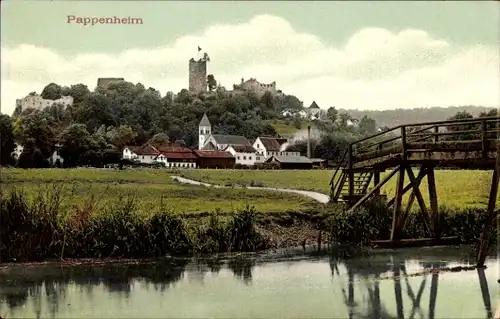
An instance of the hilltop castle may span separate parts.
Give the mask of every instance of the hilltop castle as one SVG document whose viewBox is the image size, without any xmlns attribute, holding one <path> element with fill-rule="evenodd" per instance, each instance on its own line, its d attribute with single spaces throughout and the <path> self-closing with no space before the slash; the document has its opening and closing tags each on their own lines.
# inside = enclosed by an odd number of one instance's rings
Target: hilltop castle
<svg viewBox="0 0 500 319">
<path fill-rule="evenodd" d="M 189 91 L 195 93 L 207 92 L 207 63 L 208 59 L 204 58 L 196 60 L 192 57 L 189 61 Z"/>
<path fill-rule="evenodd" d="M 207 53 L 204 53 L 203 57 L 196 60 L 192 57 L 189 61 L 189 92 L 195 93 L 195 94 L 207 92 L 208 85 L 207 80 L 207 62 L 211 62 Z M 230 94 L 241 94 L 247 92 L 254 92 L 258 97 L 262 97 L 266 92 L 270 92 L 273 96 L 282 92 L 276 89 L 276 82 L 274 81 L 268 84 L 258 82 L 255 78 L 251 78 L 245 81 L 242 77 L 240 84 L 233 84 L 233 91 L 225 91 Z M 198 47 L 198 52 L 202 49 Z"/>
</svg>

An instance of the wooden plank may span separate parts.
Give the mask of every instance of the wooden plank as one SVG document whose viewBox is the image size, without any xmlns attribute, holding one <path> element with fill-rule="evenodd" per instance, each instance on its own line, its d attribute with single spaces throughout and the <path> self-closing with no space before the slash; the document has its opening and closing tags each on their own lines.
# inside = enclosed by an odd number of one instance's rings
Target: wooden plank
<svg viewBox="0 0 500 319">
<path fill-rule="evenodd" d="M 395 169 L 390 173 L 377 185 L 369 192 L 365 195 L 354 205 L 348 210 L 348 213 L 350 213 L 359 207 L 378 190 L 384 185 L 398 172 L 399 168 L 399 167 Z"/>
<path fill-rule="evenodd" d="M 496 166 L 493 173 L 488 204 L 487 216 L 481 236 L 481 238 L 478 256 L 477 263 L 477 267 L 483 267 L 487 256 L 489 245 L 489 241 L 492 225 L 494 220 L 497 215 L 495 209 L 500 179 L 500 148 L 497 152 Z"/>
<path fill-rule="evenodd" d="M 439 227 L 440 227 L 439 223 L 440 219 L 438 208 L 438 202 L 436 186 L 435 182 L 434 167 L 428 167 L 427 170 L 428 187 L 430 203 L 431 212 L 431 216 L 433 221 L 433 230 L 435 238 L 440 238 L 440 231 Z"/>
<path fill-rule="evenodd" d="M 397 229 L 400 224 L 399 218 L 400 219 L 401 210 L 403 194 L 405 167 L 402 165 L 398 166 L 399 172 L 397 180 L 395 197 L 396 199 L 394 204 L 393 211 L 392 225 L 390 239 L 395 240 L 399 239 L 401 234 L 401 229 Z"/>
<path fill-rule="evenodd" d="M 430 230 L 431 232 L 431 223 L 429 213 L 425 204 L 425 202 L 419 188 L 420 184 L 420 182 L 416 180 L 416 179 L 412 170 L 410 166 L 406 169 L 410 180 L 410 182 L 413 186 L 412 199 L 416 197 L 418 203 L 420 207 L 421 212 L 423 215 L 424 221 L 429 232 Z M 409 209 L 411 209 L 411 205 L 408 205 L 406 213 L 406 215 L 409 214 Z M 424 169 L 423 166 L 422 169 Z"/>
<path fill-rule="evenodd" d="M 420 170 L 418 177 L 417 175 L 417 180 L 419 184 L 426 175 L 426 171 L 424 167 L 422 166 Z M 412 184 L 410 182 L 403 190 L 403 195 L 407 193 L 409 190 L 413 188 Z M 388 206 L 392 206 L 394 204 L 395 198 L 395 197 L 388 201 Z"/>
<path fill-rule="evenodd" d="M 376 240 L 370 241 L 370 245 L 374 248 L 393 248 L 416 247 L 436 246 L 445 245 L 457 245 L 461 244 L 461 239 L 457 236 L 450 237 L 443 237 L 439 239 L 433 238 L 406 239 L 397 240 L 393 241 L 389 240 Z"/>
<path fill-rule="evenodd" d="M 375 172 L 374 175 L 374 186 L 375 186 L 380 183 L 380 174 L 379 172 Z M 380 189 L 379 189 L 375 192 L 375 196 L 379 196 L 380 194 Z"/>
</svg>

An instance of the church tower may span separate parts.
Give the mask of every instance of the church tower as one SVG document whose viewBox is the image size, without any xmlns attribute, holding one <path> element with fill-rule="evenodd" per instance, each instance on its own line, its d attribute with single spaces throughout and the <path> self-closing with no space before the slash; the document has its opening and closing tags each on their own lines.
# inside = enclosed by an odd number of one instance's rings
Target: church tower
<svg viewBox="0 0 500 319">
<path fill-rule="evenodd" d="M 199 124 L 199 144 L 198 148 L 200 151 L 203 147 L 206 141 L 209 137 L 211 134 L 211 124 L 206 114 L 205 112 Z"/>
</svg>

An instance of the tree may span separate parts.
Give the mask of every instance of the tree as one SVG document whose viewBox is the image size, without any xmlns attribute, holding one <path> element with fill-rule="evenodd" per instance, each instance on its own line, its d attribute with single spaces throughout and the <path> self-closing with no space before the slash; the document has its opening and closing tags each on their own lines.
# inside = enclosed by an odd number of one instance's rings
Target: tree
<svg viewBox="0 0 500 319">
<path fill-rule="evenodd" d="M 14 162 L 11 154 L 15 151 L 15 144 L 13 131 L 12 120 L 8 115 L 0 114 L 0 166 L 13 165 Z"/>
<path fill-rule="evenodd" d="M 60 137 L 59 141 L 61 148 L 59 153 L 64 160 L 65 167 L 71 167 L 76 166 L 79 162 L 81 156 L 88 151 L 92 149 L 92 141 L 91 137 L 86 128 L 85 124 L 71 124 L 63 131 Z"/>
<path fill-rule="evenodd" d="M 117 128 L 112 127 L 108 128 L 108 132 L 106 133 L 106 137 L 109 142 L 116 146 L 117 150 L 122 150 L 125 146 L 131 144 L 134 140 L 137 135 L 131 127 L 127 125 L 122 125 Z"/>
<path fill-rule="evenodd" d="M 461 131 L 462 132 L 474 130 L 479 130 L 479 124 L 458 124 L 452 125 L 446 127 L 447 132 L 457 132 Z M 466 133 L 455 135 L 451 135 L 445 139 L 452 140 L 471 140 L 477 138 L 479 135 L 479 133 L 474 133 Z M 473 119 L 474 117 L 473 115 L 465 111 L 457 113 L 453 116 L 447 119 L 450 120 L 464 120 Z"/>
<path fill-rule="evenodd" d="M 33 110 L 27 114 L 16 119 L 13 124 L 13 131 L 15 139 L 19 144 L 25 146 L 30 139 L 34 144 L 33 149 L 38 148 L 46 159 L 51 156 L 54 150 L 56 139 L 56 133 L 55 129 L 57 125 L 56 121 L 47 113 L 39 110 Z"/>
<path fill-rule="evenodd" d="M 335 123 L 337 121 L 338 111 L 334 108 L 336 107 L 329 107 L 327 111 L 327 118 L 331 121 Z"/>
<path fill-rule="evenodd" d="M 61 86 L 54 83 L 50 83 L 42 90 L 41 97 L 44 99 L 56 100 L 61 98 L 62 96 L 62 88 Z"/>
<path fill-rule="evenodd" d="M 73 97 L 74 101 L 74 103 L 79 103 L 83 102 L 87 100 L 90 94 L 90 91 L 86 85 L 82 84 L 71 85 L 69 92 L 69 95 Z"/>
<path fill-rule="evenodd" d="M 163 133 L 159 133 L 157 134 L 156 134 L 147 142 L 151 145 L 156 147 L 159 146 L 164 146 L 169 144 L 169 136 Z"/>
<path fill-rule="evenodd" d="M 50 166 L 47 159 L 42 152 L 36 145 L 34 139 L 29 139 L 26 143 L 22 153 L 20 154 L 17 166 L 21 168 L 46 168 Z"/>
<path fill-rule="evenodd" d="M 359 125 L 359 130 L 362 135 L 370 135 L 375 134 L 376 130 L 376 123 L 374 119 L 368 118 L 366 115 L 360 120 Z"/>
<path fill-rule="evenodd" d="M 217 87 L 217 83 L 215 78 L 213 74 L 209 74 L 207 77 L 207 83 L 209 91 L 211 92 Z"/>
</svg>

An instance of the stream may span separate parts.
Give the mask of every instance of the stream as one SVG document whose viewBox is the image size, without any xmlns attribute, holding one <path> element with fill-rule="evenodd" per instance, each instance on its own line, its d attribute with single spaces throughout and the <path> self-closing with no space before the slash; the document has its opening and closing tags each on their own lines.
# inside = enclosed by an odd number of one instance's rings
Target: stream
<svg viewBox="0 0 500 319">
<path fill-rule="evenodd" d="M 432 273 L 432 269 L 474 263 L 473 258 L 469 259 L 461 247 L 434 247 L 376 251 L 369 256 L 342 260 L 332 257 L 326 253 L 286 252 L 270 254 L 242 254 L 226 258 L 210 257 L 194 259 L 181 259 L 169 258 L 150 263 L 98 265 L 64 266 L 55 263 L 38 266 L 18 264 L 0 266 L 0 317 L 7 318 L 490 318 L 498 305 L 498 277 L 499 261 L 493 256 L 487 260 L 487 269 L 469 271 Z M 424 271 L 428 270 L 425 275 L 406 276 Z"/>
</svg>

